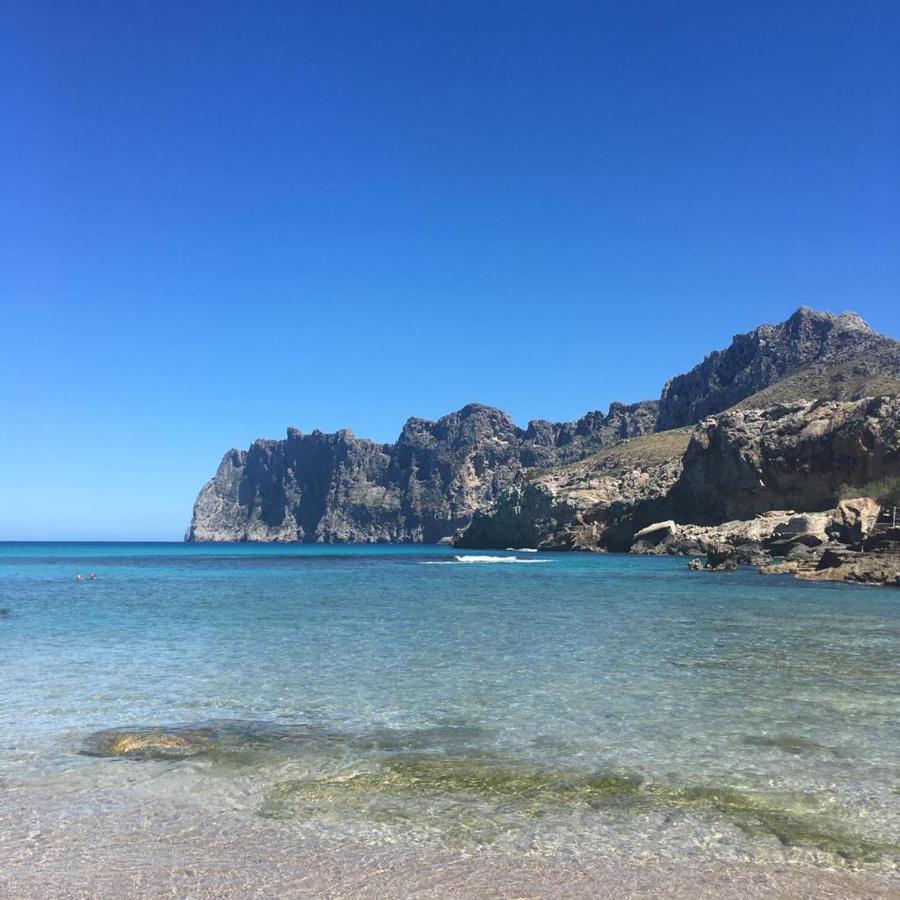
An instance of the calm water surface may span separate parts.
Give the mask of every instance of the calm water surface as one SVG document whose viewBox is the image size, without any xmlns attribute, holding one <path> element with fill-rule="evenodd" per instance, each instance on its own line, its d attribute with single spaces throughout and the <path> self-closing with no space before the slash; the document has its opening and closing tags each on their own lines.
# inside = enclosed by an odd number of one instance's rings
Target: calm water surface
<svg viewBox="0 0 900 900">
<path fill-rule="evenodd" d="M 41 835 L 21 835 L 24 808 L 89 829 L 84 811 L 138 808 L 150 832 L 182 827 L 185 803 L 223 832 L 281 834 L 304 846 L 400 847 L 499 854 L 506 858 L 564 854 L 576 858 L 708 859 L 894 871 L 900 857 L 900 599 L 898 591 L 762 577 L 755 572 L 693 573 L 678 559 L 521 553 L 469 554 L 462 563 L 444 548 L 135 544 L 0 544 L 0 756 L 0 851 L 25 866 Z M 100 729 L 164 727 L 174 734 L 202 734 L 203 752 L 179 760 L 92 757 Z M 469 557 L 517 557 L 521 562 L 469 561 Z M 73 575 L 92 571 L 98 581 L 75 582 Z"/>
</svg>

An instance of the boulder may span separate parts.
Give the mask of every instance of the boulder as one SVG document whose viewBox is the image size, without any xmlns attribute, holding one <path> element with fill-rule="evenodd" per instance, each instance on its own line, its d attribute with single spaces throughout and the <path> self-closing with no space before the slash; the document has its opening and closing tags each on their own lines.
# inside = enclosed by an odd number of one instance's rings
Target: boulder
<svg viewBox="0 0 900 900">
<path fill-rule="evenodd" d="M 854 564 L 860 557 L 860 553 L 841 546 L 826 547 L 818 562 L 817 569 L 821 570 L 848 566 Z"/>
<path fill-rule="evenodd" d="M 643 540 L 653 543 L 657 543 L 667 537 L 674 535 L 677 529 L 677 526 L 673 519 L 655 523 L 639 530 L 635 535 L 635 541 Z"/>
<path fill-rule="evenodd" d="M 842 500 L 834 511 L 828 531 L 836 540 L 849 544 L 857 543 L 865 539 L 871 532 L 881 512 L 881 506 L 874 499 L 867 497 Z"/>
<path fill-rule="evenodd" d="M 734 570 L 737 566 L 737 560 L 735 554 L 734 548 L 726 544 L 721 543 L 712 545 L 707 549 L 707 568 L 713 570 Z"/>
<path fill-rule="evenodd" d="M 831 519 L 827 513 L 810 513 L 791 516 L 787 521 L 776 526 L 774 533 L 775 537 L 787 538 L 799 536 L 814 536 L 820 538 L 820 543 L 827 539 L 825 530 Z"/>
<path fill-rule="evenodd" d="M 785 560 L 790 561 L 807 561 L 816 558 L 816 552 L 804 543 L 797 543 L 790 548 L 784 555 Z"/>
</svg>

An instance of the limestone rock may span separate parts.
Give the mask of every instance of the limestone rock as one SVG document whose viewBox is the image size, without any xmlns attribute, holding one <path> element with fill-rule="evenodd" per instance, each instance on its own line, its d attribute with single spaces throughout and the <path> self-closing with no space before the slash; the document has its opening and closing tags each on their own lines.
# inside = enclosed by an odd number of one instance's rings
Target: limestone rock
<svg viewBox="0 0 900 900">
<path fill-rule="evenodd" d="M 645 539 L 651 537 L 657 541 L 674 534 L 677 528 L 676 523 L 672 519 L 661 522 L 652 524 L 638 531 L 635 535 L 635 540 Z"/>
<path fill-rule="evenodd" d="M 684 456 L 681 476 L 669 494 L 669 505 L 676 520 L 703 523 L 747 518 L 774 509 L 822 510 L 833 509 L 846 486 L 860 485 L 900 473 L 900 397 L 879 397 L 850 402 L 826 401 L 800 401 L 765 409 L 734 411 L 703 422 L 696 427 Z"/>
<path fill-rule="evenodd" d="M 833 508 L 848 489 L 900 473 L 900 343 L 873 332 L 856 314 L 833 315 L 802 308 L 779 326 L 762 325 L 667 384 L 658 403 L 612 404 L 607 413 L 592 412 L 569 424 L 535 420 L 522 430 L 499 410 L 474 403 L 436 421 L 411 418 L 394 444 L 375 444 L 345 430 L 330 434 L 289 429 L 285 440 L 257 440 L 249 449 L 228 451 L 212 480 L 199 491 L 187 539 L 197 541 L 416 542 L 451 541 L 465 547 L 521 546 L 702 555 L 714 536 L 684 529 L 750 521 L 770 511 L 796 510 L 807 518 L 797 530 L 763 536 L 728 532 L 726 539 L 740 561 L 756 559 L 767 551 L 788 554 L 798 545 L 819 546 L 830 538 L 867 540 L 872 511 L 848 506 L 832 522 L 811 524 L 808 515 Z M 663 533 L 639 532 L 666 519 L 679 524 Z"/>
<path fill-rule="evenodd" d="M 630 510 L 639 502 L 659 500 L 676 480 L 680 471 L 680 460 L 666 451 L 657 454 L 655 447 L 664 436 L 652 434 L 616 444 L 578 462 L 527 475 L 523 481 L 501 493 L 494 503 L 476 512 L 470 525 L 453 541 L 457 547 L 501 548 L 509 546 L 530 546 L 545 549 L 568 549 L 587 550 L 628 549 L 634 533 L 627 524 L 621 536 L 617 535 L 619 521 L 628 520 Z M 645 511 L 646 524 L 654 519 L 649 506 Z M 685 434 L 681 447 L 688 441 Z"/>
<path fill-rule="evenodd" d="M 845 543 L 856 543 L 866 538 L 871 532 L 881 512 L 881 506 L 874 499 L 867 497 L 842 500 L 834 511 L 830 525 L 829 532 L 837 539 Z"/>
</svg>

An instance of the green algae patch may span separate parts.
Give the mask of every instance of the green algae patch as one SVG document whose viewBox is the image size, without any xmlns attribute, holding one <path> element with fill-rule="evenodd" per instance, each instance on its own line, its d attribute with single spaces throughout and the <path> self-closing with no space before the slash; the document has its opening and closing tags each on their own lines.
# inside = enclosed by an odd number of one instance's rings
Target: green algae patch
<svg viewBox="0 0 900 900">
<path fill-rule="evenodd" d="M 755 795 L 726 788 L 670 785 L 650 781 L 625 770 L 589 774 L 553 772 L 509 763 L 495 757 L 451 757 L 434 754 L 410 754 L 386 759 L 374 770 L 317 778 L 306 778 L 280 782 L 268 795 L 258 813 L 271 818 L 361 817 L 381 824 L 406 823 L 431 828 L 449 845 L 493 842 L 503 833 L 525 828 L 548 814 L 563 812 L 618 816 L 678 811 L 728 822 L 752 837 L 775 837 L 783 847 L 814 849 L 850 863 L 873 862 L 900 855 L 900 845 L 869 840 L 842 828 L 822 812 L 820 801 L 804 795 L 777 797 Z"/>
<path fill-rule="evenodd" d="M 317 779 L 302 779 L 284 783 L 276 788 L 275 795 L 293 797 L 313 802 L 324 800 L 332 801 L 365 795 L 410 799 L 428 799 L 450 797 L 516 804 L 526 804 L 537 801 L 551 805 L 570 805 L 578 803 L 611 803 L 640 796 L 642 781 L 635 776 L 614 774 L 590 776 L 550 773 L 535 768 L 512 766 L 487 758 L 474 759 L 423 754 L 389 758 L 375 771 Z"/>
<path fill-rule="evenodd" d="M 711 808 L 721 813 L 749 835 L 773 835 L 785 847 L 810 847 L 834 855 L 847 862 L 877 862 L 883 858 L 900 856 L 900 844 L 870 840 L 849 831 L 810 810 L 786 809 L 759 797 L 734 791 L 693 788 L 683 792 L 688 802 Z"/>
</svg>

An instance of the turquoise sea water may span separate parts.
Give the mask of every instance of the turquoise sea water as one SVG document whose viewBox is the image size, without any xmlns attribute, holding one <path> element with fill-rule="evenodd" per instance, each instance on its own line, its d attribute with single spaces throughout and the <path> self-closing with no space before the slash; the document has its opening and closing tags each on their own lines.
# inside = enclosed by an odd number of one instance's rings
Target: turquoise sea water
<svg viewBox="0 0 900 900">
<path fill-rule="evenodd" d="M 465 555 L 445 548 L 138 544 L 0 544 L 0 709 L 0 849 L 25 842 L 14 810 L 48 808 L 57 817 L 137 797 L 151 829 L 177 827 L 177 804 L 188 801 L 225 829 L 276 828 L 300 842 L 477 850 L 510 856 L 552 854 L 739 860 L 894 870 L 900 858 L 900 591 L 804 582 L 747 571 L 693 574 L 681 559 L 498 552 Z M 110 728 L 158 729 L 175 738 L 175 752 L 96 756 L 110 747 L 90 735 Z M 74 574 L 94 571 L 98 580 L 75 582 Z"/>
</svg>

